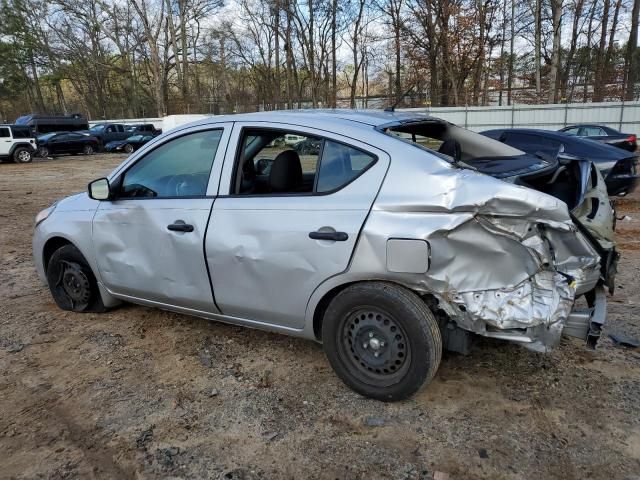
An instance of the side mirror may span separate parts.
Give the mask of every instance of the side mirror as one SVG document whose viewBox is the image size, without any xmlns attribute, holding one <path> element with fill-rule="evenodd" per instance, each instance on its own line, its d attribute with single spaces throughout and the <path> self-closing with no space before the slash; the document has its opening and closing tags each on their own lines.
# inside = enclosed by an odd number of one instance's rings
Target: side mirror
<svg viewBox="0 0 640 480">
<path fill-rule="evenodd" d="M 111 196 L 111 191 L 109 182 L 107 178 L 100 178 L 89 183 L 88 188 L 88 193 L 90 198 L 101 201 L 104 200 L 108 200 Z"/>
</svg>

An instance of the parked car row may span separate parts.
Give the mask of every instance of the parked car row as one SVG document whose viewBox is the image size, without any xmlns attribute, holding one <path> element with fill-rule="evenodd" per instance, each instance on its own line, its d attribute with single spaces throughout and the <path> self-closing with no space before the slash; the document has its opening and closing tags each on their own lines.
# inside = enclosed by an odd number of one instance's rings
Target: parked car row
<svg viewBox="0 0 640 480">
<path fill-rule="evenodd" d="M 614 230 L 615 218 L 601 170 L 609 178 L 620 160 L 595 164 L 590 158 L 569 153 L 572 137 L 557 132 L 556 143 L 532 130 L 522 149 L 510 145 L 511 131 L 475 133 L 436 118 L 412 112 L 304 111 L 218 116 L 174 129 L 130 156 L 107 177 L 90 182 L 87 192 L 65 198 L 37 214 L 32 248 L 37 270 L 59 308 L 79 312 L 101 312 L 127 301 L 239 325 L 265 329 L 321 342 L 330 363 L 343 382 L 361 394 L 385 401 L 405 399 L 430 381 L 438 370 L 443 348 L 465 353 L 474 335 L 507 340 L 543 354 L 558 346 L 563 334 L 581 338 L 594 349 L 606 318 L 606 292 L 613 292 L 618 258 Z M 625 192 L 633 189 L 637 178 L 630 174 Z M 582 139 L 605 150 L 615 148 Z"/>
<path fill-rule="evenodd" d="M 521 129 L 496 129 L 482 132 L 484 135 L 531 154 L 541 154 L 554 157 L 559 154 L 589 160 L 598 168 L 604 177 L 609 195 L 625 195 L 633 190 L 638 181 L 637 158 L 636 153 L 585 138 L 581 138 L 564 133 L 545 130 Z"/>
<path fill-rule="evenodd" d="M 129 125 L 113 123 L 99 123 L 82 132 L 86 134 L 95 137 L 98 141 L 101 148 L 112 142 L 125 140 L 135 135 L 139 135 L 155 137 L 161 134 L 162 130 L 158 129 L 152 124 L 147 124 Z"/>
</svg>

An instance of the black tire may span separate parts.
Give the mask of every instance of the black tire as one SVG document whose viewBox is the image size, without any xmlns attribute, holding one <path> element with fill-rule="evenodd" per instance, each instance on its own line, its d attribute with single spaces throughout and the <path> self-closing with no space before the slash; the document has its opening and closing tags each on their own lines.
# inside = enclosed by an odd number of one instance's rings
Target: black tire
<svg viewBox="0 0 640 480">
<path fill-rule="evenodd" d="M 49 151 L 47 147 L 39 147 L 37 153 L 39 157 L 43 158 L 47 158 L 49 155 Z"/>
<path fill-rule="evenodd" d="M 91 155 L 93 154 L 95 150 L 93 146 L 89 144 L 83 146 L 83 151 L 81 152 L 85 155 Z"/>
<path fill-rule="evenodd" d="M 129 154 L 133 152 L 134 150 L 133 146 L 130 144 L 126 144 L 123 149 L 125 152 Z"/>
<path fill-rule="evenodd" d="M 322 337 L 325 353 L 336 374 L 351 388 L 362 395 L 384 401 L 397 401 L 411 396 L 432 379 L 438 369 L 442 354 L 442 338 L 436 319 L 423 300 L 411 291 L 393 284 L 381 282 L 363 282 L 347 287 L 332 300 L 325 313 L 322 326 Z"/>
<path fill-rule="evenodd" d="M 15 149 L 13 155 L 13 159 L 15 163 L 28 163 L 32 162 L 33 158 L 33 154 L 31 150 L 25 147 L 19 147 Z"/>
<path fill-rule="evenodd" d="M 80 251 L 74 245 L 65 245 L 54 252 L 49 261 L 47 268 L 47 280 L 52 295 L 58 307 L 64 310 L 79 312 L 102 312 L 106 311 L 102 301 L 94 274 Z"/>
</svg>

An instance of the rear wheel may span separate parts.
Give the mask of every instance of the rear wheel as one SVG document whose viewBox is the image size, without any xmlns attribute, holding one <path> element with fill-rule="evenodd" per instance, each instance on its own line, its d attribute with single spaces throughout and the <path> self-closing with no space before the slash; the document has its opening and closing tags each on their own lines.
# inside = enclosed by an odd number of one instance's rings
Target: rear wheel
<svg viewBox="0 0 640 480">
<path fill-rule="evenodd" d="M 86 155 L 92 155 L 94 152 L 94 147 L 91 145 L 85 145 L 83 148 L 83 154 Z"/>
<path fill-rule="evenodd" d="M 18 147 L 14 152 L 13 156 L 14 162 L 19 163 L 27 163 L 32 162 L 33 158 L 32 152 L 28 149 L 24 147 Z"/>
<path fill-rule="evenodd" d="M 353 285 L 340 292 L 331 302 L 324 316 L 322 337 L 325 352 L 329 361 L 339 377 L 352 389 L 363 395 L 385 401 L 403 400 L 415 393 L 433 378 L 438 368 L 442 353 L 442 339 L 436 319 L 423 301 L 414 293 L 397 285 L 379 282 L 368 282 Z"/>
<path fill-rule="evenodd" d="M 74 245 L 65 245 L 54 252 L 49 261 L 47 268 L 47 279 L 50 290 L 56 303 L 61 309 L 78 312 L 102 312 L 106 310 L 103 304 L 95 277 L 84 257 Z"/>
</svg>

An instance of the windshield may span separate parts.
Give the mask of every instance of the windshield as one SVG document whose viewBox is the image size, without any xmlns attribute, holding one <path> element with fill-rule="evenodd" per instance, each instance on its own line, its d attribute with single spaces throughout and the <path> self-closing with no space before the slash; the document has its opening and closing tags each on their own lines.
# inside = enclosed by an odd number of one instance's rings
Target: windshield
<svg viewBox="0 0 640 480">
<path fill-rule="evenodd" d="M 134 142 L 142 140 L 143 136 L 141 135 L 133 135 L 135 136 L 128 137 L 127 140 L 128 141 Z"/>
<path fill-rule="evenodd" d="M 39 136 L 38 139 L 40 141 L 44 141 L 48 140 L 54 136 L 58 134 L 56 133 L 50 133 Z"/>
<path fill-rule="evenodd" d="M 98 133 L 105 129 L 104 125 L 96 125 L 92 127 L 88 130 L 91 132 Z"/>
</svg>

